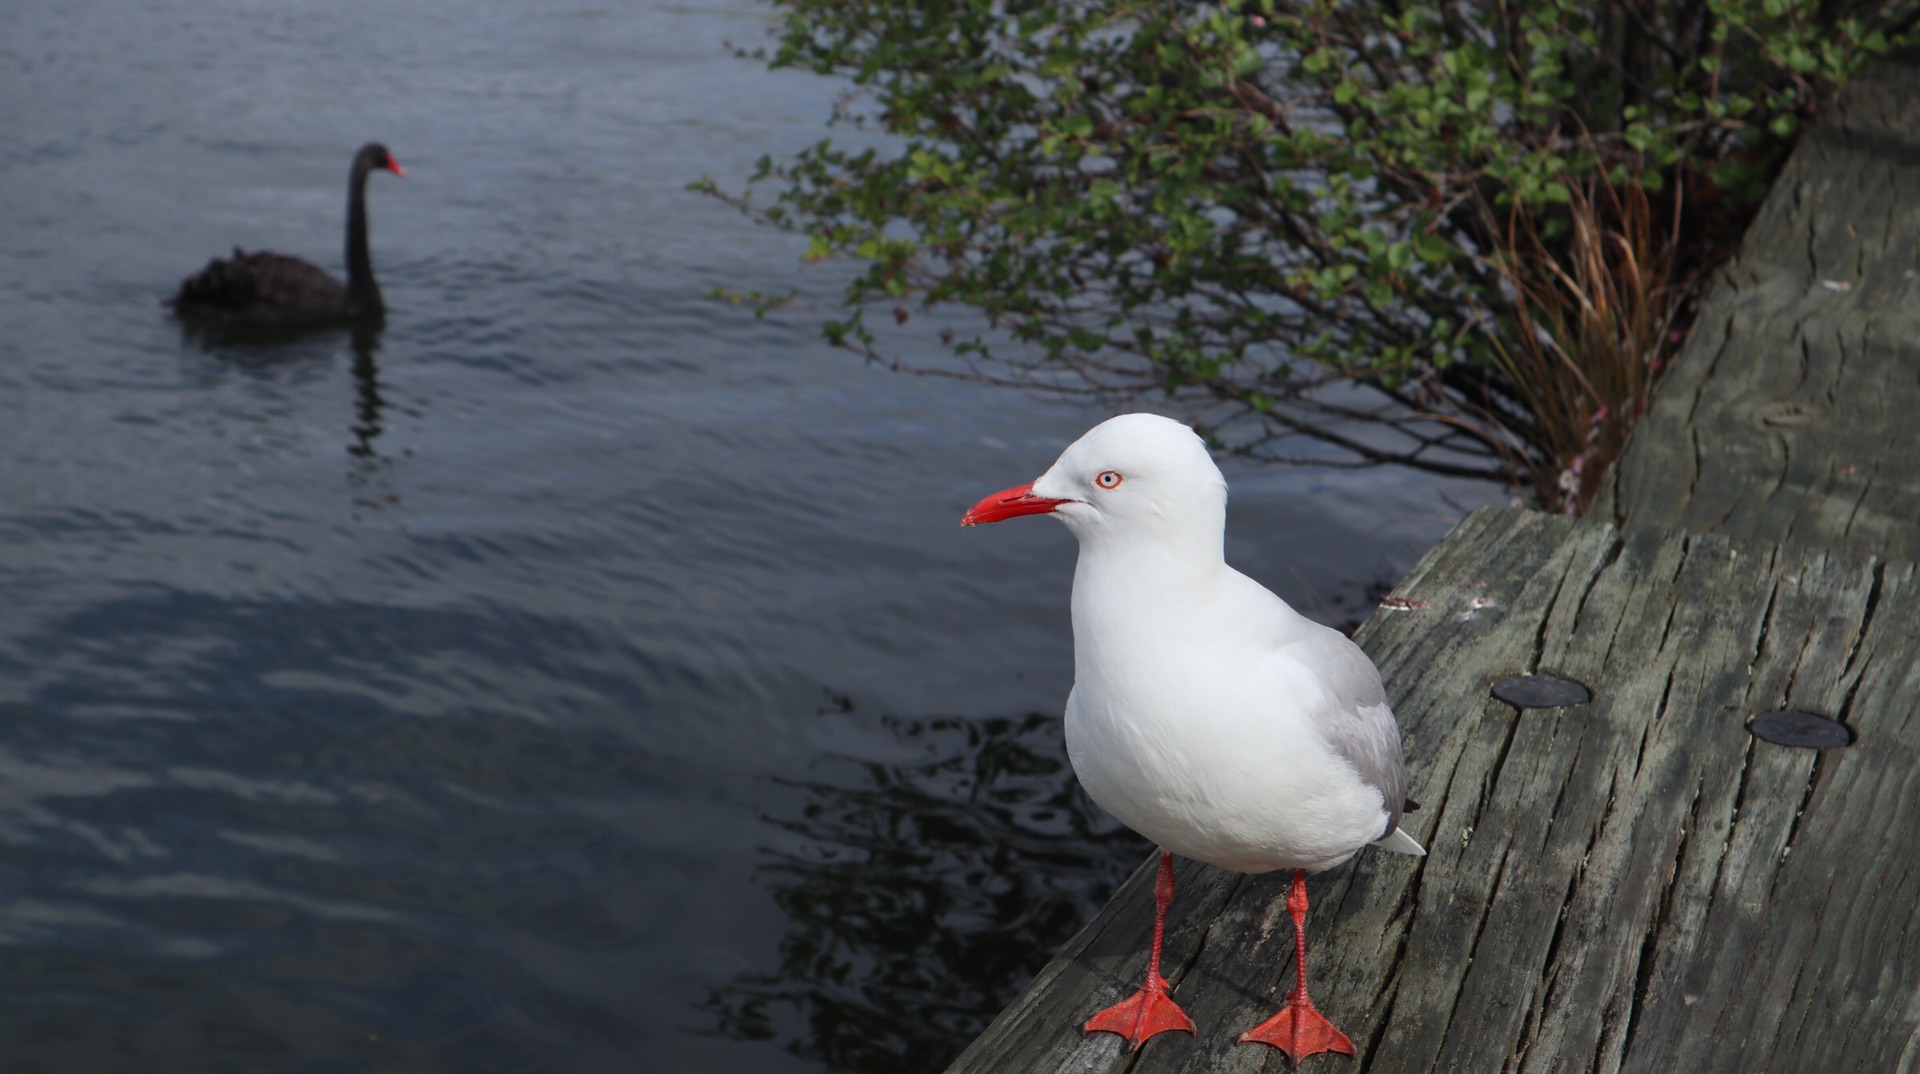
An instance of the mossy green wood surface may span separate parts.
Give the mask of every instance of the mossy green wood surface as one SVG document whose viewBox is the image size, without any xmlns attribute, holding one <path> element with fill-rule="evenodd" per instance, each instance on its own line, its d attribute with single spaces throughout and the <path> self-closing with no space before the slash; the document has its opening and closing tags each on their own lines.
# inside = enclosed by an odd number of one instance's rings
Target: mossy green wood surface
<svg viewBox="0 0 1920 1074">
<path fill-rule="evenodd" d="M 1796 150 L 1735 258 L 1704 302 L 1696 330 L 1661 386 L 1593 513 L 1632 527 L 1669 527 L 1770 540 L 1789 540 L 1906 559 L 1920 559 L 1920 344 L 1920 54 L 1903 54 L 1856 78 Z"/>
<path fill-rule="evenodd" d="M 1355 1040 L 1358 1058 L 1312 1057 L 1315 1069 L 1390 1071 L 1906 1071 L 1920 1061 L 1920 931 L 1909 928 L 1920 891 L 1920 595 L 1913 565 L 1681 534 L 1622 536 L 1609 526 L 1489 508 L 1472 515 L 1398 590 L 1426 607 L 1375 617 L 1358 639 L 1381 665 L 1412 756 L 1414 797 L 1427 805 L 1407 825 L 1431 850 L 1424 861 L 1371 850 L 1313 882 L 1309 962 L 1317 1004 Z M 953 1071 L 1285 1071 L 1279 1052 L 1234 1038 L 1276 1009 L 1292 978 L 1283 874 L 1249 878 L 1183 862 L 1167 940 L 1167 975 L 1200 1034 L 1162 1034 L 1131 1055 L 1112 1034 L 1082 1035 L 1080 1022 L 1138 985 L 1151 922 L 1151 869 L 1138 871 L 1103 913 L 954 1064 Z M 1752 714 L 1787 706 L 1842 718 L 1860 737 L 1855 746 L 1820 753 L 1765 744 L 1745 731 Z M 1497 678 L 1539 670 L 1592 685 L 1590 705 L 1520 712 L 1488 695 Z"/>
</svg>

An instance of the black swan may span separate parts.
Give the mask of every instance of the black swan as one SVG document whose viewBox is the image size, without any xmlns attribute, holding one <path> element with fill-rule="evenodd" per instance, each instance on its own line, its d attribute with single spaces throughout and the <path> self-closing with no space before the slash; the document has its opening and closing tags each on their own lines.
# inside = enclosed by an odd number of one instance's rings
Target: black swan
<svg viewBox="0 0 1920 1074">
<path fill-rule="evenodd" d="M 239 325 L 312 325 L 378 318 L 385 308 L 371 265 L 365 197 L 366 176 L 377 167 L 402 176 L 407 174 L 383 145 L 369 142 L 354 155 L 350 174 L 346 240 L 347 283 L 344 287 L 321 268 L 299 258 L 264 251 L 248 254 L 236 247 L 232 258 L 211 260 L 204 269 L 184 280 L 176 294 L 166 302 L 182 315 L 212 318 Z"/>
</svg>

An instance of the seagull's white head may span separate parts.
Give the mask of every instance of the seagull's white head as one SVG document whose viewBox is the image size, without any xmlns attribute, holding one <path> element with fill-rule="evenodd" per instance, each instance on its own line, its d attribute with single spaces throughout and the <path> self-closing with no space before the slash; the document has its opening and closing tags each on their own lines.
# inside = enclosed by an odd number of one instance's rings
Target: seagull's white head
<svg viewBox="0 0 1920 1074">
<path fill-rule="evenodd" d="M 1116 416 L 1093 428 L 1066 449 L 1047 472 L 1033 482 L 986 497 L 964 515 L 962 525 L 990 523 L 1025 514 L 1052 513 L 1061 519 L 1082 542 L 1124 533 L 1138 540 L 1153 535 L 1176 537 L 1183 534 L 1209 536 L 1216 545 L 1223 527 L 1227 494 L 1225 481 L 1202 441 L 1187 425 L 1157 415 L 1139 413 Z"/>
</svg>

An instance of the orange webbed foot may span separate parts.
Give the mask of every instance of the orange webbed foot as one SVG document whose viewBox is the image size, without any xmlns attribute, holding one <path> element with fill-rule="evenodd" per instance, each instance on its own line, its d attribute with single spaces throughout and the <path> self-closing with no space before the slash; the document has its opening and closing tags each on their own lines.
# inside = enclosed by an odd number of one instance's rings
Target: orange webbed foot
<svg viewBox="0 0 1920 1074">
<path fill-rule="evenodd" d="M 1281 1049 L 1295 1065 L 1308 1056 L 1325 1052 L 1354 1056 L 1355 1050 L 1349 1038 L 1316 1010 L 1310 999 L 1289 994 L 1285 1006 L 1271 1018 L 1241 1035 L 1239 1041 L 1264 1043 Z"/>
<path fill-rule="evenodd" d="M 1195 1033 L 1194 1024 L 1181 1008 L 1166 994 L 1167 982 L 1156 973 L 1150 976 L 1146 984 L 1132 996 L 1092 1016 L 1084 1025 L 1085 1032 L 1113 1032 L 1126 1039 L 1129 1049 L 1137 1048 L 1154 1035 L 1171 1030 Z"/>
</svg>

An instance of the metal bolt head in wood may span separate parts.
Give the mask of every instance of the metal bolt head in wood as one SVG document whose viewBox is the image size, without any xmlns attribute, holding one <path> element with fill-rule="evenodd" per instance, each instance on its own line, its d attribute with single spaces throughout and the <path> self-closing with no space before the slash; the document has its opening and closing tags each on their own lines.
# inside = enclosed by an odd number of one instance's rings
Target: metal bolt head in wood
<svg viewBox="0 0 1920 1074">
<path fill-rule="evenodd" d="M 1549 675 L 1531 674 L 1511 677 L 1495 683 L 1491 689 L 1492 696 L 1517 708 L 1561 708 L 1586 704 L 1592 699 L 1591 691 L 1581 684 Z"/>
<path fill-rule="evenodd" d="M 1748 729 L 1755 737 L 1783 746 L 1812 749 L 1826 749 L 1850 745 L 1854 739 L 1853 732 L 1845 724 L 1806 712 L 1783 710 L 1777 710 L 1761 714 L 1749 722 Z"/>
</svg>

